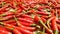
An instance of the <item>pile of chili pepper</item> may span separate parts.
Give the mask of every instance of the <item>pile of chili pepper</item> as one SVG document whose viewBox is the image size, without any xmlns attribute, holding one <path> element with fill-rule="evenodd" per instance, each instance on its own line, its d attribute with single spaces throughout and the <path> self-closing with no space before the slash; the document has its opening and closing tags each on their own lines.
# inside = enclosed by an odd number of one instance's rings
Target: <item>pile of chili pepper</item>
<svg viewBox="0 0 60 34">
<path fill-rule="evenodd" d="M 60 0 L 0 0 L 0 34 L 60 34 Z"/>
</svg>

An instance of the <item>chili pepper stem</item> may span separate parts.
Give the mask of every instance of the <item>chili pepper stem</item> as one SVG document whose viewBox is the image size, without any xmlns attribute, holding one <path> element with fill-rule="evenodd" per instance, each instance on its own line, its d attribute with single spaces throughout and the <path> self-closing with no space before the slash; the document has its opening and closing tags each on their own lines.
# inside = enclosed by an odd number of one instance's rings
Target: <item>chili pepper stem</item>
<svg viewBox="0 0 60 34">
<path fill-rule="evenodd" d="M 59 34 L 57 29 L 56 31 L 55 29 L 54 34 Z"/>
</svg>

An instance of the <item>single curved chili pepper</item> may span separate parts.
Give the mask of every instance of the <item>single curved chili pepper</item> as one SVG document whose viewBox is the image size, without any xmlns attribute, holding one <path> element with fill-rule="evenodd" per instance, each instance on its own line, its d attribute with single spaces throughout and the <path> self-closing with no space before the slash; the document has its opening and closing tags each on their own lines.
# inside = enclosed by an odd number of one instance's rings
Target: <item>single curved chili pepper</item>
<svg viewBox="0 0 60 34">
<path fill-rule="evenodd" d="M 27 20 L 22 18 L 18 18 L 18 20 L 27 22 L 28 23 L 33 23 L 33 21 Z"/>
<path fill-rule="evenodd" d="M 31 23 L 21 22 L 20 21 L 21 24 L 27 26 L 31 26 Z"/>
<path fill-rule="evenodd" d="M 49 15 L 44 12 L 39 12 L 41 11 L 35 13 L 43 15 Z"/>
<path fill-rule="evenodd" d="M 43 15 L 42 16 L 42 17 L 47 19 L 48 18 L 50 17 Z"/>
<path fill-rule="evenodd" d="M 31 18 L 23 18 L 31 21 L 33 21 L 33 19 Z"/>
<path fill-rule="evenodd" d="M 21 17 L 27 18 L 31 18 L 31 16 L 24 14 L 20 16 L 23 16 Z"/>
<path fill-rule="evenodd" d="M 21 25 L 17 28 L 21 28 L 20 27 L 24 29 L 31 30 L 29 31 L 33 31 L 37 28 L 33 27 L 30 27 L 22 25 Z"/>
<path fill-rule="evenodd" d="M 58 34 L 58 29 L 56 21 L 56 19 L 55 17 L 52 21 L 51 26 L 52 24 L 52 29 L 54 30 L 54 34 Z"/>
</svg>

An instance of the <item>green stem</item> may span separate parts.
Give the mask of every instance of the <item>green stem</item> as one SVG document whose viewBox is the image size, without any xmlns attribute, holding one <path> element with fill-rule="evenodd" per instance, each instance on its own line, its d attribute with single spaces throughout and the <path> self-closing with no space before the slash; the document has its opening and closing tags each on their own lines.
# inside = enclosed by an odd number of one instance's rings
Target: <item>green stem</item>
<svg viewBox="0 0 60 34">
<path fill-rule="evenodd" d="M 14 15 L 14 19 L 15 19 L 18 26 L 20 26 L 21 25 L 16 17 Z"/>
<path fill-rule="evenodd" d="M 55 29 L 54 34 L 58 34 L 58 30 L 56 30 Z"/>
<path fill-rule="evenodd" d="M 43 28 L 42 34 L 45 34 L 45 28 Z"/>
<path fill-rule="evenodd" d="M 48 28 L 50 28 L 50 24 L 49 26 L 50 20 L 47 20 L 47 24 Z"/>
</svg>

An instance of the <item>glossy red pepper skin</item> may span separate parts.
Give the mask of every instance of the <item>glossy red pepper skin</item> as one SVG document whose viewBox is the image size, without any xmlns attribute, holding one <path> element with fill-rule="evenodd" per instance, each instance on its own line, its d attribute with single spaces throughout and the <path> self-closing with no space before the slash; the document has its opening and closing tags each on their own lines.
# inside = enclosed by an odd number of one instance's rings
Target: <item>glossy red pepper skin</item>
<svg viewBox="0 0 60 34">
<path fill-rule="evenodd" d="M 7 28 L 2 27 L 0 27 L 0 34 L 2 33 L 3 34 L 13 34 L 6 29 Z"/>
<path fill-rule="evenodd" d="M 36 12 L 36 14 L 47 15 L 49 15 L 44 12 Z"/>
<path fill-rule="evenodd" d="M 7 28 L 12 28 L 16 26 L 8 24 L 4 23 L 0 23 L 0 24 L 5 26 Z"/>
<path fill-rule="evenodd" d="M 17 29 L 25 34 L 34 34 L 28 30 L 22 28 L 18 28 L 17 26 Z"/>
<path fill-rule="evenodd" d="M 31 26 L 31 23 L 21 22 L 20 21 L 21 24 L 27 26 Z"/>
<path fill-rule="evenodd" d="M 49 17 L 44 15 L 42 17 L 47 19 Z"/>
<path fill-rule="evenodd" d="M 41 18 L 44 23 L 46 22 L 46 19 L 42 17 Z"/>
<path fill-rule="evenodd" d="M 22 34 L 19 30 L 15 29 L 13 29 L 13 33 L 16 34 Z"/>
<path fill-rule="evenodd" d="M 0 30 L 1 33 L 6 34 L 12 34 L 9 32 L 4 30 Z"/>
<path fill-rule="evenodd" d="M 37 15 L 34 17 L 34 21 L 37 22 L 39 21 L 39 19 Z"/>
<path fill-rule="evenodd" d="M 23 16 L 21 17 L 27 18 L 31 18 L 31 16 L 24 14 L 20 16 Z"/>
<path fill-rule="evenodd" d="M 52 29 L 54 30 L 58 30 L 57 23 L 56 24 L 56 19 L 55 17 L 52 21 L 51 26 L 52 24 Z"/>
<path fill-rule="evenodd" d="M 7 20 L 13 18 L 13 16 L 8 16 L 4 17 L 1 19 L 0 20 L 1 21 Z"/>
<path fill-rule="evenodd" d="M 17 11 L 17 13 L 21 13 L 22 12 L 22 8 L 18 8 Z"/>
<path fill-rule="evenodd" d="M 37 28 L 33 27 L 30 27 L 22 25 L 21 25 L 17 28 L 21 28 L 26 29 L 32 31 L 33 31 Z"/>
<path fill-rule="evenodd" d="M 5 14 L 6 16 L 13 15 L 15 14 L 13 12 L 6 11 L 8 12 L 2 13 Z"/>
<path fill-rule="evenodd" d="M 28 23 L 32 23 L 34 22 L 26 19 L 20 18 L 18 18 L 19 21 L 23 21 Z"/>
<path fill-rule="evenodd" d="M 16 21 L 12 19 L 11 20 L 3 21 L 3 22 L 7 24 L 16 25 Z"/>
</svg>

